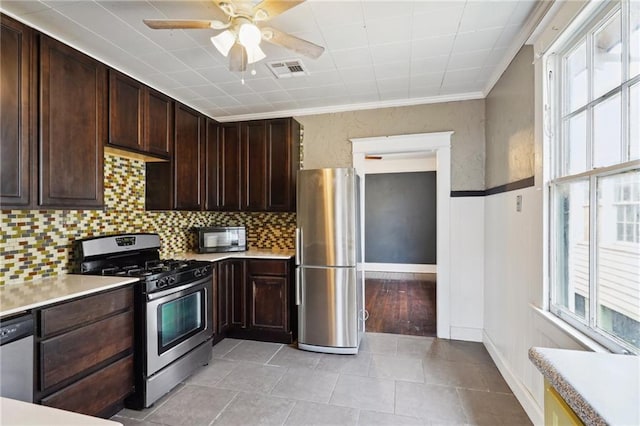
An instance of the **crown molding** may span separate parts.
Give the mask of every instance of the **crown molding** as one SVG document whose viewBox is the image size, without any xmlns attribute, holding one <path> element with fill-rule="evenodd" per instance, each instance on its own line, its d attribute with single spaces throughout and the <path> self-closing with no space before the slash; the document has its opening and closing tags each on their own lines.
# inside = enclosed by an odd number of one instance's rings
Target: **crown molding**
<svg viewBox="0 0 640 426">
<path fill-rule="evenodd" d="M 484 99 L 485 95 L 481 92 L 464 93 L 420 98 L 404 99 L 364 103 L 327 106 L 323 107 L 305 108 L 250 114 L 246 114 L 218 117 L 213 118 L 220 122 L 226 122 L 277 118 L 293 116 L 302 116 L 346 112 L 352 111 L 376 109 L 419 105 L 471 100 Z"/>
</svg>

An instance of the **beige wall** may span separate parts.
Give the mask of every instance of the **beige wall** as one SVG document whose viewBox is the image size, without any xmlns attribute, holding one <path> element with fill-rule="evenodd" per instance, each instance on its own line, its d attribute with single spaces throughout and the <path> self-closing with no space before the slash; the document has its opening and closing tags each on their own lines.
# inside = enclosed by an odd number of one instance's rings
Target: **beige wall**
<svg viewBox="0 0 640 426">
<path fill-rule="evenodd" d="M 490 188 L 533 176 L 535 159 L 534 150 L 534 79 L 533 46 L 524 46 L 515 57 L 486 98 L 486 124 L 485 128 L 486 150 L 485 177 L 486 187 Z"/>
<path fill-rule="evenodd" d="M 485 190 L 484 182 L 485 144 L 484 140 L 485 100 L 466 101 L 357 111 L 295 117 L 304 127 L 304 168 L 347 167 L 352 166 L 352 159 L 350 138 L 385 136 L 445 131 L 454 131 L 452 138 L 451 171 L 452 190 Z"/>
</svg>

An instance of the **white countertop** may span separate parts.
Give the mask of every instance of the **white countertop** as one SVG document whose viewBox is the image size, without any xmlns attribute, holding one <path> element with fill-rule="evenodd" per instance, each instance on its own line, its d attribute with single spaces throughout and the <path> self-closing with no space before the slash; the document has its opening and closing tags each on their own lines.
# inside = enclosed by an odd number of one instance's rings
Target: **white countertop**
<svg viewBox="0 0 640 426">
<path fill-rule="evenodd" d="M 18 284 L 0 285 L 0 317 L 67 300 L 118 287 L 138 281 L 138 278 L 122 277 L 110 277 L 67 274 L 38 280 L 28 281 Z"/>
<path fill-rule="evenodd" d="M 530 348 L 529 357 L 543 375 L 583 422 L 588 425 L 640 425 L 640 357 L 637 356 L 546 348 Z"/>
<path fill-rule="evenodd" d="M 122 277 L 111 277 L 88 275 L 65 274 L 54 277 L 14 284 L 0 286 L 0 317 L 3 317 L 39 307 L 118 287 L 136 282 L 138 278 Z M 291 259 L 294 255 L 294 250 L 249 250 L 242 252 L 208 253 L 201 254 L 192 252 L 177 253 L 174 257 L 184 259 L 193 259 L 209 261 L 213 262 L 231 258 L 244 259 Z"/>
<path fill-rule="evenodd" d="M 175 254 L 175 257 L 181 259 L 192 259 L 209 261 L 213 262 L 232 258 L 237 259 L 281 259 L 285 260 L 290 259 L 295 256 L 295 252 L 292 250 L 260 250 L 255 249 L 239 252 L 209 253 L 203 253 L 187 252 Z"/>
<path fill-rule="evenodd" d="M 121 423 L 58 409 L 1 397 L 0 398 L 0 424 L 4 426 L 41 426 L 45 425 L 50 426 L 122 426 Z"/>
</svg>

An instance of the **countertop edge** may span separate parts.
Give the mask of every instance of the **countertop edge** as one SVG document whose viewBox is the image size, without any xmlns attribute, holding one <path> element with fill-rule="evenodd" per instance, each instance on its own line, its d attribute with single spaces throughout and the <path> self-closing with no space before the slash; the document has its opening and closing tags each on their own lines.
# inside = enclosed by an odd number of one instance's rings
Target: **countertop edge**
<svg viewBox="0 0 640 426">
<path fill-rule="evenodd" d="M 604 426 L 609 424 L 595 409 L 563 376 L 546 356 L 534 347 L 528 350 L 528 356 L 532 363 L 536 366 L 543 376 L 553 387 L 585 425 Z"/>
<path fill-rule="evenodd" d="M 98 287 L 85 290 L 73 293 L 67 294 L 63 296 L 48 299 L 6 310 L 2 310 L 0 306 L 0 317 L 4 317 L 49 305 L 67 301 L 77 298 L 90 295 L 104 291 L 113 289 L 135 283 L 140 280 L 137 278 L 124 278 L 120 282 L 102 285 Z M 79 275 L 77 274 L 65 274 L 68 275 Z"/>
</svg>

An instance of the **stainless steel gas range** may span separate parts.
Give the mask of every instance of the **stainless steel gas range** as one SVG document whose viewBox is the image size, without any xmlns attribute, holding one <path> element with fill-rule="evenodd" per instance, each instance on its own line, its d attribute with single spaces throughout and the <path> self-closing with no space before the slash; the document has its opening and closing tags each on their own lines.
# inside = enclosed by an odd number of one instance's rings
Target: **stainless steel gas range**
<svg viewBox="0 0 640 426">
<path fill-rule="evenodd" d="M 135 393 L 124 402 L 129 408 L 140 409 L 148 407 L 192 373 L 199 366 L 208 364 L 211 357 L 211 342 L 213 331 L 212 293 L 213 289 L 213 267 L 210 262 L 190 260 L 164 260 L 159 257 L 160 239 L 157 234 L 138 234 L 103 236 L 75 241 L 75 263 L 77 271 L 82 274 L 128 276 L 139 277 L 140 281 L 136 284 L 135 299 Z"/>
</svg>

